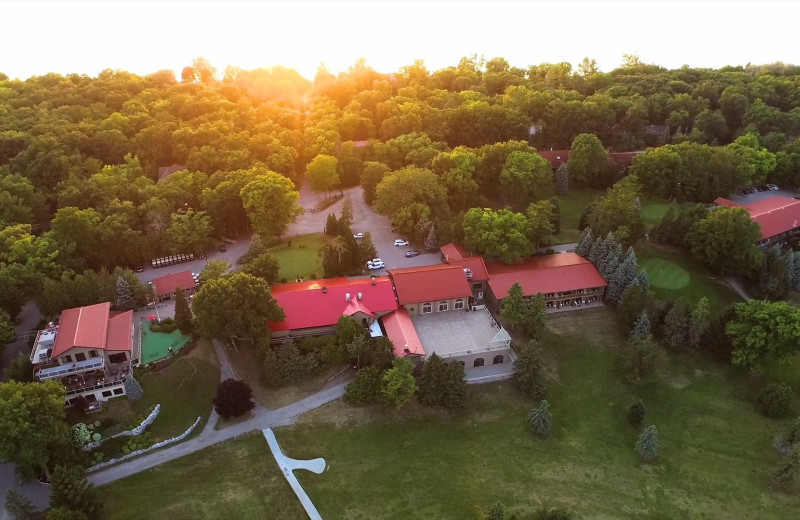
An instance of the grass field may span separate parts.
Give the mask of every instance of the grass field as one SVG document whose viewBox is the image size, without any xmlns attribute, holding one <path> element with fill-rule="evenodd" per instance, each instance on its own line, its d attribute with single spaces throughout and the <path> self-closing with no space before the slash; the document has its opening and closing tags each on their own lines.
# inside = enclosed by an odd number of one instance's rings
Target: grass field
<svg viewBox="0 0 800 520">
<path fill-rule="evenodd" d="M 542 343 L 552 376 L 547 395 L 554 418 L 554 437 L 538 439 L 528 431 L 525 416 L 537 404 L 521 395 L 507 383 L 471 387 L 468 408 L 459 414 L 412 404 L 398 411 L 373 408 L 351 408 L 337 401 L 302 417 L 298 425 L 277 430 L 276 435 L 287 455 L 298 458 L 325 457 L 329 467 L 324 474 L 297 473 L 323 518 L 382 519 L 482 519 L 493 502 L 503 501 L 507 512 L 524 519 L 541 504 L 564 506 L 591 519 L 695 519 L 785 519 L 800 507 L 800 496 L 769 491 L 768 478 L 777 459 L 771 448 L 773 437 L 786 423 L 758 416 L 752 403 L 756 382 L 745 374 L 692 355 L 673 355 L 664 379 L 636 388 L 622 383 L 614 367 L 615 353 L 623 338 L 609 307 L 547 316 L 550 327 L 557 332 Z M 262 437 L 258 435 L 236 440 L 101 488 L 111 518 L 181 518 L 302 518 L 288 485 L 281 477 Z M 638 431 L 627 423 L 625 413 L 633 398 L 642 397 L 647 407 L 646 423 L 658 426 L 662 456 L 653 464 L 640 464 L 633 450 Z"/>
<path fill-rule="evenodd" d="M 635 247 L 640 267 L 645 268 L 654 291 L 659 298 L 666 299 L 684 298 L 688 302 L 694 303 L 704 296 L 709 299 L 712 314 L 716 314 L 732 304 L 741 300 L 735 291 L 729 287 L 725 281 L 715 277 L 702 266 L 693 261 L 684 251 L 651 243 L 641 243 Z M 683 272 L 688 276 L 688 283 L 684 277 Z"/>
<path fill-rule="evenodd" d="M 650 226 L 658 224 L 666 213 L 669 207 L 669 203 L 656 201 L 646 201 L 642 203 L 641 212 L 642 219 L 645 225 Z"/>
<path fill-rule="evenodd" d="M 268 251 L 275 255 L 280 263 L 279 277 L 293 282 L 299 274 L 309 280 L 312 274 L 318 277 L 323 277 L 321 251 L 328 239 L 323 233 L 315 233 L 288 237 L 280 242 L 282 243 L 272 248 Z M 291 247 L 287 244 L 291 240 Z"/>
<path fill-rule="evenodd" d="M 184 356 L 179 356 L 173 365 L 157 372 L 146 372 L 138 378 L 144 392 L 142 399 L 135 401 L 121 399 L 110 402 L 100 415 L 92 416 L 92 421 L 112 417 L 121 422 L 146 413 L 156 404 L 161 404 L 161 410 L 158 417 L 149 429 L 154 441 L 164 440 L 184 432 L 200 416 L 206 420 L 211 410 L 211 404 L 219 379 L 219 370 L 213 347 L 205 340 L 201 340 L 193 350 Z M 202 429 L 204 421 L 197 427 Z"/>
</svg>

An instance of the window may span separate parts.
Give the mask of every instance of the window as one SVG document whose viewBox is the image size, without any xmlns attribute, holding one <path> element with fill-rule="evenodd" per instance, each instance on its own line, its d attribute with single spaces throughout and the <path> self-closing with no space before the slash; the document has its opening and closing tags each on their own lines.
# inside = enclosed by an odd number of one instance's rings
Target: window
<svg viewBox="0 0 800 520">
<path fill-rule="evenodd" d="M 103 391 L 102 394 L 102 396 L 107 398 L 112 396 L 112 392 L 110 391 Z"/>
<path fill-rule="evenodd" d="M 114 364 L 121 363 L 125 363 L 123 362 L 127 361 L 127 357 L 125 353 L 116 353 L 118 354 L 113 354 L 109 355 L 109 361 Z"/>
<path fill-rule="evenodd" d="M 482 358 L 478 358 L 474 360 L 473 367 L 480 367 L 484 366 L 484 359 Z"/>
<path fill-rule="evenodd" d="M 116 395 L 122 395 L 124 391 L 123 390 L 122 388 L 117 388 L 113 389 L 113 394 Z"/>
<path fill-rule="evenodd" d="M 462 298 L 458 298 L 460 299 L 456 299 L 454 305 L 454 309 L 458 310 L 459 309 L 463 309 L 464 307 L 464 299 Z"/>
<path fill-rule="evenodd" d="M 422 307 L 422 312 L 423 314 L 432 312 L 432 303 L 428 302 L 426 303 L 424 303 Z"/>
<path fill-rule="evenodd" d="M 473 283 L 472 288 L 474 290 L 480 290 L 482 287 L 482 283 Z"/>
<path fill-rule="evenodd" d="M 90 350 L 89 353 L 89 357 L 92 358 L 98 357 L 97 351 L 95 350 Z"/>
<path fill-rule="evenodd" d="M 72 358 L 71 355 L 65 355 L 63 358 L 66 363 L 70 363 L 72 362 Z"/>
<path fill-rule="evenodd" d="M 85 396 L 86 401 L 89 402 L 96 402 L 97 399 L 95 394 L 89 394 Z"/>
<path fill-rule="evenodd" d="M 86 359 L 86 355 L 83 353 L 77 353 L 75 356 L 76 361 L 85 361 Z"/>
<path fill-rule="evenodd" d="M 439 312 L 443 312 L 448 310 L 448 301 L 440 301 L 438 305 L 438 310 Z"/>
<path fill-rule="evenodd" d="M 504 362 L 504 358 L 503 355 L 498 355 L 493 358 L 493 364 L 501 364 Z"/>
</svg>

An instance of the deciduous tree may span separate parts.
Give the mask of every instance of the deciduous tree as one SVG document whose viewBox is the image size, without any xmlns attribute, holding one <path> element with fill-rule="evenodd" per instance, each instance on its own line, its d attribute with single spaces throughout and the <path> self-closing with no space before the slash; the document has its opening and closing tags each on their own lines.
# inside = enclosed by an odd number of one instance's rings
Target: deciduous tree
<svg viewBox="0 0 800 520">
<path fill-rule="evenodd" d="M 338 171 L 338 160 L 334 157 L 329 155 L 321 154 L 315 157 L 306 167 L 306 174 L 312 189 L 315 193 L 328 193 L 338 187 L 340 183 Z"/>
<path fill-rule="evenodd" d="M 547 243 L 555 232 L 552 222 L 555 209 L 551 201 L 544 201 L 534 202 L 529 205 L 526 211 L 526 215 L 529 223 L 529 236 L 534 250 L 538 250 L 541 244 Z"/>
<path fill-rule="evenodd" d="M 298 205 L 299 194 L 295 189 L 294 184 L 287 178 L 272 171 L 264 171 L 254 180 L 242 187 L 241 195 L 244 207 L 251 221 L 254 231 L 264 238 L 268 239 L 285 234 L 290 223 L 294 221 L 297 216 L 303 214 L 303 208 Z"/>
<path fill-rule="evenodd" d="M 255 257 L 251 260 L 243 267 L 242 271 L 264 280 L 270 285 L 275 284 L 278 280 L 280 265 L 278 258 L 274 255 L 269 253 L 265 253 Z"/>
<path fill-rule="evenodd" d="M 609 166 L 609 157 L 601 141 L 594 134 L 580 134 L 573 140 L 568 161 L 565 163 L 572 181 L 577 186 L 605 187 L 607 181 L 606 176 Z"/>
<path fill-rule="evenodd" d="M 795 355 L 800 347 L 796 339 L 800 336 L 800 309 L 783 302 L 765 302 L 757 300 L 751 300 L 745 303 L 734 304 L 734 316 L 725 327 L 726 334 L 733 344 L 732 360 L 734 364 L 745 366 L 755 371 L 761 371 L 769 360 L 787 362 Z"/>
<path fill-rule="evenodd" d="M 393 367 L 384 373 L 382 377 L 382 383 L 381 398 L 384 405 L 391 405 L 400 408 L 412 399 L 418 388 L 417 384 L 412 374 L 413 369 L 413 365 L 407 358 L 396 358 L 393 363 Z"/>
<path fill-rule="evenodd" d="M 532 246 L 528 237 L 530 233 L 530 224 L 525 215 L 506 209 L 496 211 L 486 208 L 472 208 L 464 215 L 463 226 L 466 241 L 470 247 L 490 257 L 498 258 L 507 264 L 519 258 L 527 256 L 532 253 Z"/>
<path fill-rule="evenodd" d="M 216 396 L 212 402 L 217 413 L 224 419 L 241 416 L 255 407 L 255 404 L 252 399 L 252 391 L 249 385 L 245 381 L 229 378 L 220 383 L 217 388 Z"/>
<path fill-rule="evenodd" d="M 552 184 L 552 171 L 549 162 L 541 156 L 534 153 L 515 151 L 508 155 L 500 177 L 500 186 L 503 193 L 512 201 L 522 204 L 532 199 L 539 198 L 548 192 Z"/>
<path fill-rule="evenodd" d="M 225 272 L 229 270 L 232 266 L 225 260 L 214 259 L 208 261 L 206 265 L 200 273 L 200 279 L 205 283 L 219 278 L 223 276 Z"/>
<path fill-rule="evenodd" d="M 732 208 L 720 207 L 714 209 L 704 218 L 694 223 L 688 232 L 685 240 L 694 258 L 716 272 L 725 275 L 747 275 L 753 273 L 763 263 L 763 252 L 755 244 L 760 238 L 760 225 L 752 221 L 748 212 L 743 208 L 738 207 Z"/>
<path fill-rule="evenodd" d="M 33 366 L 28 356 L 21 353 L 10 362 L 8 367 L 5 370 L 5 374 L 8 380 L 23 383 L 28 383 L 33 381 Z"/>
<path fill-rule="evenodd" d="M 679 300 L 674 303 L 664 319 L 662 330 L 663 341 L 666 346 L 673 348 L 678 348 L 684 344 L 688 333 L 689 325 L 689 317 L 687 311 L 687 306 L 683 300 Z"/>
</svg>

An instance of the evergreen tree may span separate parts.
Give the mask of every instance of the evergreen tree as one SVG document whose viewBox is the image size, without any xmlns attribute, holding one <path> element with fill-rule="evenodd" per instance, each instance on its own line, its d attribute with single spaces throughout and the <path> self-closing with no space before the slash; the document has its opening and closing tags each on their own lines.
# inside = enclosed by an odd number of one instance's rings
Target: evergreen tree
<svg viewBox="0 0 800 520">
<path fill-rule="evenodd" d="M 651 425 L 646 427 L 639 437 L 636 444 L 636 451 L 642 460 L 648 462 L 656 459 L 659 454 L 659 448 L 658 433 L 655 425 Z"/>
<path fill-rule="evenodd" d="M 444 396 L 444 381 L 446 368 L 440 357 L 434 352 L 424 363 L 421 376 L 419 380 L 419 389 L 418 396 L 421 403 L 427 406 L 436 406 L 442 403 Z"/>
<path fill-rule="evenodd" d="M 629 342 L 639 339 L 645 339 L 651 336 L 651 326 L 649 317 L 646 311 L 643 310 L 637 318 L 629 335 Z"/>
<path fill-rule="evenodd" d="M 645 290 L 649 292 L 651 288 L 648 276 L 646 270 L 642 269 L 637 275 L 635 280 L 635 284 L 641 286 Z"/>
<path fill-rule="evenodd" d="M 546 324 L 545 320 L 546 314 L 546 302 L 544 296 L 540 293 L 537 294 L 528 299 L 525 303 L 523 319 L 523 329 L 528 336 L 535 339 L 540 338 L 546 329 Z"/>
<path fill-rule="evenodd" d="M 532 432 L 533 432 L 542 437 L 549 437 L 552 433 L 553 416 L 549 410 L 549 404 L 546 400 L 542 400 L 540 406 L 531 412 L 528 417 L 528 421 Z"/>
<path fill-rule="evenodd" d="M 500 502 L 496 502 L 492 507 L 486 517 L 486 520 L 505 520 L 506 516 L 505 515 L 505 511 L 503 506 Z"/>
<path fill-rule="evenodd" d="M 555 189 L 556 193 L 561 196 L 567 196 L 569 189 L 569 175 L 568 168 L 566 163 L 562 163 L 556 171 L 554 175 L 554 179 Z"/>
<path fill-rule="evenodd" d="M 796 290 L 800 290 L 800 254 L 794 251 L 793 256 L 793 262 L 791 280 L 792 278 L 792 289 Z"/>
<path fill-rule="evenodd" d="M 339 225 L 339 229 L 340 233 L 345 226 L 349 229 L 352 225 L 354 221 L 353 210 L 353 204 L 350 198 L 348 197 L 343 200 L 342 207 L 340 214 Z"/>
<path fill-rule="evenodd" d="M 445 366 L 443 382 L 443 391 L 442 404 L 448 408 L 457 409 L 463 408 L 466 403 L 468 395 L 468 385 L 465 379 L 465 374 L 464 367 L 459 363 L 450 363 Z"/>
<path fill-rule="evenodd" d="M 357 372 L 356 377 L 347 386 L 344 398 L 349 404 L 357 406 L 362 406 L 373 403 L 379 402 L 381 398 L 382 378 L 383 374 L 380 369 L 374 366 L 365 366 Z"/>
<path fill-rule="evenodd" d="M 337 236 L 339 233 L 339 222 L 334 214 L 330 213 L 327 217 L 326 224 L 324 230 L 324 234 L 331 236 Z"/>
<path fill-rule="evenodd" d="M 591 250 L 594 243 L 594 237 L 591 228 L 586 227 L 582 232 L 577 246 L 575 252 L 579 255 L 584 258 L 588 258 Z"/>
<path fill-rule="evenodd" d="M 130 310 L 136 308 L 136 302 L 130 285 L 124 277 L 118 275 L 116 282 L 116 308 L 122 310 Z"/>
<path fill-rule="evenodd" d="M 780 247 L 771 247 L 764 255 L 764 260 L 762 268 L 758 276 L 757 285 L 757 292 L 760 298 L 771 300 L 779 300 L 785 298 L 791 285 L 791 275 L 787 269 L 785 260 L 781 255 Z"/>
<path fill-rule="evenodd" d="M 56 508 L 51 508 L 47 511 L 46 520 L 88 520 L 88 516 L 81 512 L 69 509 L 62 507 L 54 507 Z"/>
<path fill-rule="evenodd" d="M 84 468 L 80 466 L 56 466 L 51 479 L 51 488 L 50 507 L 55 508 L 60 507 L 84 513 L 89 520 L 100 520 L 103 516 L 103 504 L 96 489 L 86 481 Z"/>
<path fill-rule="evenodd" d="M 638 262 L 633 248 L 629 248 L 625 258 L 616 270 L 611 276 L 609 282 L 609 286 L 606 293 L 606 298 L 616 302 L 620 301 L 624 292 L 632 285 L 637 274 Z"/>
<path fill-rule="evenodd" d="M 413 364 L 407 359 L 402 357 L 394 359 L 393 367 L 384 373 L 382 379 L 381 402 L 385 405 L 394 405 L 397 409 L 401 407 L 412 399 L 418 388 L 415 380 L 412 374 L 413 368 Z"/>
<path fill-rule="evenodd" d="M 595 267 L 598 267 L 598 262 L 600 259 L 607 251 L 604 246 L 605 239 L 602 237 L 597 237 L 594 241 L 591 248 L 589 253 L 587 259 L 595 265 Z"/>
<path fill-rule="evenodd" d="M 622 254 L 621 244 L 615 242 L 602 262 L 602 269 L 601 274 L 606 280 L 610 280 L 612 276 L 616 271 L 620 265 L 620 261 Z"/>
<path fill-rule="evenodd" d="M 12 489 L 8 489 L 5 494 L 4 503 L 5 509 L 15 520 L 35 520 L 40 517 L 40 514 L 30 499 L 18 492 Z"/>
<path fill-rule="evenodd" d="M 552 206 L 551 222 L 553 229 L 553 234 L 559 234 L 561 230 L 560 224 L 561 220 L 560 205 L 558 197 L 553 197 L 549 200 Z"/>
<path fill-rule="evenodd" d="M 181 333 L 185 335 L 192 334 L 193 330 L 192 314 L 183 290 L 180 288 L 176 288 L 175 297 L 175 320 Z"/>
<path fill-rule="evenodd" d="M 519 356 L 513 367 L 513 371 L 512 382 L 519 391 L 525 395 L 535 399 L 543 397 L 545 393 L 544 376 L 544 363 L 542 359 L 541 350 L 536 341 L 532 340 L 521 347 Z"/>
<path fill-rule="evenodd" d="M 507 296 L 503 299 L 500 314 L 500 318 L 503 323 L 514 329 L 516 325 L 523 324 L 526 311 L 526 302 L 523 296 L 521 285 L 516 281 L 509 290 Z"/>
<path fill-rule="evenodd" d="M 424 242 L 425 248 L 429 251 L 434 251 L 438 249 L 438 238 L 435 230 L 435 226 L 431 224 L 430 229 L 428 233 Z"/>
<path fill-rule="evenodd" d="M 641 424 L 644 419 L 646 411 L 643 401 L 641 399 L 637 399 L 629 408 L 627 415 L 629 421 L 632 425 L 637 426 Z"/>
<path fill-rule="evenodd" d="M 799 281 L 797 275 L 800 273 L 796 273 L 794 267 L 795 263 L 796 251 L 789 249 L 785 254 L 783 258 L 785 265 L 786 270 L 790 289 L 796 289 Z"/>
<path fill-rule="evenodd" d="M 33 381 L 33 365 L 28 357 L 20 352 L 9 364 L 5 371 L 6 377 L 11 381 L 16 381 L 22 383 L 28 383 Z"/>
<path fill-rule="evenodd" d="M 645 382 L 655 376 L 659 371 L 666 358 L 663 348 L 659 345 L 650 337 L 644 338 L 635 338 L 628 341 L 626 345 L 620 352 L 618 358 L 618 365 L 624 379 L 634 384 Z"/>
<path fill-rule="evenodd" d="M 704 297 L 700 299 L 691 312 L 689 318 L 689 326 L 687 334 L 687 341 L 690 346 L 697 346 L 700 340 L 702 334 L 708 326 L 710 314 L 708 299 Z"/>
<path fill-rule="evenodd" d="M 800 448 L 796 447 L 784 458 L 779 461 L 777 466 L 772 475 L 772 480 L 777 484 L 784 487 L 791 487 L 794 483 L 796 479 L 798 468 L 800 465 Z"/>
<path fill-rule="evenodd" d="M 677 348 L 684 344 L 689 330 L 689 317 L 687 313 L 687 307 L 683 300 L 678 300 L 672 306 L 670 310 L 665 317 L 662 329 L 663 340 L 666 345 L 672 348 Z"/>
<path fill-rule="evenodd" d="M 143 396 L 143 390 L 139 382 L 134 377 L 133 373 L 129 373 L 123 383 L 126 395 L 130 400 L 135 401 L 141 399 Z"/>
<path fill-rule="evenodd" d="M 377 256 L 377 251 L 375 246 L 370 232 L 365 232 L 363 237 L 360 241 L 359 245 L 360 251 L 360 258 L 359 265 L 364 265 L 366 261 L 367 261 Z"/>
</svg>

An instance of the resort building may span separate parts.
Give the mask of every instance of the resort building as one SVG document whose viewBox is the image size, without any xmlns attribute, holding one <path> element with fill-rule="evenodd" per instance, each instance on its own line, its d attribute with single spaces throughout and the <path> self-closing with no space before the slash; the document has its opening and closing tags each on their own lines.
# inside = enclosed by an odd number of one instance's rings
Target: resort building
<svg viewBox="0 0 800 520">
<path fill-rule="evenodd" d="M 442 260 L 449 265 L 459 266 L 463 268 L 471 287 L 472 293 L 475 303 L 479 304 L 483 303 L 485 297 L 489 277 L 487 268 L 482 256 L 473 255 L 465 250 L 462 246 L 454 243 L 450 243 L 441 247 Z"/>
<path fill-rule="evenodd" d="M 757 243 L 763 247 L 768 247 L 776 245 L 783 246 L 797 243 L 800 238 L 800 199 L 780 196 L 773 196 L 742 205 L 721 197 L 714 201 L 717 205 L 729 207 L 743 207 L 749 212 L 751 220 L 760 224 L 761 236 Z"/>
<path fill-rule="evenodd" d="M 197 288 L 197 284 L 193 275 L 189 270 L 177 273 L 169 274 L 152 280 L 152 286 L 155 299 L 159 302 L 173 298 L 177 289 L 180 288 L 187 297 L 195 292 Z"/>
<path fill-rule="evenodd" d="M 111 314 L 111 304 L 107 302 L 89 306 L 63 310 L 57 324 L 52 324 L 38 333 L 30 358 L 33 364 L 34 376 L 36 381 L 56 380 L 66 387 L 67 404 L 73 404 L 78 396 L 83 396 L 92 408 L 99 407 L 99 402 L 116 396 L 125 395 L 124 380 L 130 372 L 132 364 L 138 363 L 138 357 L 134 352 L 133 329 L 133 311 Z"/>
</svg>

